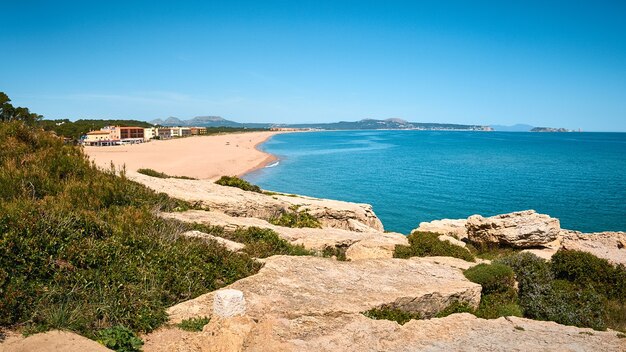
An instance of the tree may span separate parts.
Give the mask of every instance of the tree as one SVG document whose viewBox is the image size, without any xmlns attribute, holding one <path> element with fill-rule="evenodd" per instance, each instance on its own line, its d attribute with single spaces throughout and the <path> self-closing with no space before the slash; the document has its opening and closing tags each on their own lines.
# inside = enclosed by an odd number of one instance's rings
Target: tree
<svg viewBox="0 0 626 352">
<path fill-rule="evenodd" d="M 29 125 L 33 125 L 37 122 L 42 119 L 42 116 L 34 113 L 31 113 L 28 108 L 20 107 L 15 107 L 10 103 L 11 101 L 9 97 L 3 92 L 0 92 L 0 122 L 17 121 L 22 121 Z"/>
</svg>

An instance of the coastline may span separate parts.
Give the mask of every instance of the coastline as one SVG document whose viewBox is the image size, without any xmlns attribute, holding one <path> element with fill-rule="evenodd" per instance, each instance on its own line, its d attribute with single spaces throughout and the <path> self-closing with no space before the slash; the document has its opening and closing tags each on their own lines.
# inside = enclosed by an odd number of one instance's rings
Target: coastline
<svg viewBox="0 0 626 352">
<path fill-rule="evenodd" d="M 215 180 L 224 175 L 234 175 L 241 176 L 261 168 L 278 159 L 277 157 L 257 149 L 260 145 L 275 135 L 287 132 L 279 131 L 261 131 L 202 136 L 197 136 L 167 140 L 156 140 L 141 144 L 117 146 L 93 147 L 84 147 L 84 151 L 95 164 L 101 168 L 108 169 L 112 163 L 118 168 L 124 167 L 129 171 L 136 171 L 142 168 L 148 168 L 174 176 L 186 176 L 200 179 Z"/>
</svg>

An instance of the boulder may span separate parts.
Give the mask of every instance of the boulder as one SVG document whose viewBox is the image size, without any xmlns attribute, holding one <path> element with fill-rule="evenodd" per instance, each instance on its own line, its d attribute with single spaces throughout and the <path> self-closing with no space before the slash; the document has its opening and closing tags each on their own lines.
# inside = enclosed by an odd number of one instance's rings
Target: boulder
<svg viewBox="0 0 626 352">
<path fill-rule="evenodd" d="M 588 233 L 583 233 L 569 232 L 564 234 L 561 240 L 561 248 L 567 250 L 574 250 L 588 252 L 600 258 L 606 259 L 613 264 L 619 264 L 626 265 L 626 232 L 610 232 Z"/>
<path fill-rule="evenodd" d="M 165 193 L 172 197 L 184 200 L 196 205 L 234 217 L 253 217 L 267 220 L 284 212 L 291 211 L 292 207 L 296 207 L 300 210 L 305 210 L 320 221 L 323 227 L 337 228 L 354 231 L 367 231 L 372 230 L 383 231 L 383 225 L 373 211 L 370 205 L 292 195 L 272 194 L 270 195 L 242 190 L 238 188 L 218 185 L 211 181 L 205 180 L 190 180 L 171 178 L 166 179 L 147 176 L 134 172 L 128 172 L 128 177 L 156 191 Z"/>
<path fill-rule="evenodd" d="M 451 244 L 461 247 L 466 248 L 466 243 L 455 238 L 451 236 L 447 235 L 441 235 L 437 238 L 441 241 L 445 241 Z"/>
<path fill-rule="evenodd" d="M 467 220 L 465 219 L 443 219 L 441 220 L 434 220 L 430 222 L 421 222 L 418 228 L 414 229 L 412 232 L 418 231 L 423 232 L 431 232 L 450 236 L 460 240 L 468 238 L 466 226 Z"/>
<path fill-rule="evenodd" d="M 225 231 L 234 231 L 239 228 L 256 227 L 270 229 L 274 231 L 283 239 L 294 245 L 302 245 L 307 249 L 320 252 L 327 248 L 337 248 L 346 251 L 346 257 L 350 260 L 355 260 L 373 258 L 392 258 L 396 245 L 407 245 L 408 241 L 404 235 L 397 233 L 389 233 L 372 230 L 365 232 L 357 232 L 334 228 L 291 228 L 273 225 L 263 219 L 240 217 L 233 217 L 220 212 L 197 210 L 184 211 L 186 212 L 161 213 L 161 217 L 176 219 L 180 221 L 200 223 L 223 227 Z"/>
<path fill-rule="evenodd" d="M 244 315 L 246 311 L 246 304 L 243 292 L 232 289 L 224 289 L 216 291 L 214 294 L 213 307 L 213 316 L 225 318 Z"/>
<path fill-rule="evenodd" d="M 189 237 L 197 238 L 201 238 L 209 240 L 214 241 L 222 245 L 227 249 L 232 252 L 237 252 L 242 250 L 246 245 L 236 242 L 220 237 L 211 235 L 200 231 L 193 230 L 182 233 L 182 236 Z"/>
<path fill-rule="evenodd" d="M 486 218 L 479 215 L 470 216 L 467 221 L 466 227 L 469 241 L 479 244 L 499 244 L 522 248 L 527 248 L 545 245 L 557 239 L 560 231 L 560 225 L 559 220 L 544 214 L 539 214 L 531 210 L 503 214 Z"/>
<path fill-rule="evenodd" d="M 404 259 L 374 259 L 349 262 L 334 261 L 328 258 L 310 257 L 275 256 L 266 259 L 264 267 L 256 274 L 233 283 L 226 288 L 242 291 L 246 299 L 246 315 L 257 320 L 271 316 L 279 318 L 292 318 L 302 316 L 317 316 L 354 313 L 358 313 L 378 307 L 391 307 L 418 313 L 425 317 L 432 317 L 453 302 L 464 302 L 476 307 L 480 300 L 481 286 L 467 280 L 459 268 L 418 258 Z M 172 322 L 176 322 L 193 317 L 214 315 L 211 308 L 216 293 L 212 292 L 169 308 L 168 313 Z M 466 262 L 451 257 L 448 262 Z"/>
</svg>

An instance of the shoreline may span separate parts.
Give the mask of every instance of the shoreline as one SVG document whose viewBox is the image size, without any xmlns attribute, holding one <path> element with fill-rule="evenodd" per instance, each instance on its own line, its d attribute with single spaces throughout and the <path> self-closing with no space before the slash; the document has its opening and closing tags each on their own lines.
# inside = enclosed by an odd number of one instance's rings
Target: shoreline
<svg viewBox="0 0 626 352">
<path fill-rule="evenodd" d="M 239 177 L 251 172 L 262 168 L 279 159 L 275 156 L 260 150 L 259 146 L 277 134 L 288 133 L 283 131 L 256 131 L 252 132 L 231 133 L 203 136 L 196 136 L 166 140 L 155 140 L 141 144 L 103 147 L 87 146 L 82 149 L 97 166 L 108 170 L 112 162 L 116 168 L 124 167 L 129 171 L 136 171 L 142 168 L 148 168 L 174 176 L 184 176 L 209 180 L 215 180 L 224 175 Z"/>
</svg>

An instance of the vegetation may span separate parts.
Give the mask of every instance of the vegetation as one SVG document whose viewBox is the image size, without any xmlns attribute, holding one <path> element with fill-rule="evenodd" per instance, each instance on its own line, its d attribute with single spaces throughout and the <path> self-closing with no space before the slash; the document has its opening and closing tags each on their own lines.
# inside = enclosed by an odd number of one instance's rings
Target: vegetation
<svg viewBox="0 0 626 352">
<path fill-rule="evenodd" d="M 496 263 L 494 264 L 480 264 L 465 270 L 464 275 L 471 281 L 479 284 L 483 287 L 479 307 L 474 313 L 476 316 L 487 319 L 497 318 L 503 316 L 522 316 L 522 311 L 517 302 L 517 292 L 515 288 L 515 275 L 512 269 L 505 265 Z"/>
<path fill-rule="evenodd" d="M 153 177 L 162 178 L 175 178 L 179 179 L 196 180 L 195 178 L 184 176 L 171 176 L 166 174 L 162 172 L 159 172 L 155 170 L 147 168 L 142 168 L 137 170 L 138 173 Z"/>
<path fill-rule="evenodd" d="M 435 317 L 440 318 L 448 316 L 452 314 L 461 313 L 469 313 L 473 314 L 474 313 L 474 309 L 467 303 L 463 302 L 454 302 L 451 304 L 443 310 L 439 312 Z"/>
<path fill-rule="evenodd" d="M 42 119 L 42 116 L 34 113 L 31 113 L 28 108 L 22 107 L 15 107 L 10 103 L 11 101 L 8 96 L 4 93 L 0 91 L 0 123 L 4 122 L 19 121 L 31 126 L 35 124 Z"/>
<path fill-rule="evenodd" d="M 510 247 L 504 246 L 500 244 L 485 244 L 479 245 L 475 243 L 467 243 L 466 247 L 475 257 L 487 260 L 493 260 L 511 255 L 517 253 L 521 251 L 521 249 Z"/>
<path fill-rule="evenodd" d="M 395 247 L 394 257 L 399 258 L 407 258 L 417 256 L 421 257 L 430 256 L 448 256 L 462 259 L 468 261 L 475 261 L 474 256 L 466 249 L 448 242 L 439 240 L 439 234 L 428 232 L 416 232 L 418 231 L 412 233 L 408 236 L 409 246 L 399 245 Z"/>
<path fill-rule="evenodd" d="M 242 179 L 235 176 L 223 176 L 218 180 L 214 182 L 219 185 L 239 188 L 245 191 L 249 191 L 259 193 L 263 193 L 259 186 L 250 183 Z"/>
<path fill-rule="evenodd" d="M 293 245 L 279 237 L 277 233 L 269 229 L 265 229 L 256 227 L 241 228 L 233 232 L 226 232 L 220 227 L 206 225 L 197 223 L 195 224 L 183 224 L 180 226 L 186 226 L 187 230 L 196 230 L 216 236 L 228 239 L 237 242 L 242 243 L 246 245 L 243 251 L 252 257 L 259 258 L 264 258 L 275 255 L 292 255 L 296 256 L 307 255 L 313 255 L 314 253 L 306 249 L 301 245 Z"/>
<path fill-rule="evenodd" d="M 143 345 L 143 341 L 132 331 L 122 326 L 116 326 L 102 330 L 98 334 L 98 342 L 110 349 L 120 352 L 130 352 L 141 351 L 141 346 Z"/>
<path fill-rule="evenodd" d="M 76 141 L 80 139 L 80 137 L 91 131 L 100 129 L 106 126 L 121 126 L 148 127 L 152 127 L 152 125 L 144 121 L 130 120 L 92 120 L 80 119 L 73 122 L 68 119 L 57 119 L 55 120 L 42 120 L 38 121 L 37 125 L 47 131 L 51 131 L 57 134 L 57 135 L 72 139 Z"/>
<path fill-rule="evenodd" d="M 298 211 L 298 206 L 294 205 L 295 206 L 290 207 L 290 211 L 286 211 L 280 214 L 280 216 L 270 219 L 269 222 L 275 225 L 280 226 L 295 228 L 321 228 L 321 225 L 318 219 L 309 214 L 306 210 L 302 211 Z"/>
<path fill-rule="evenodd" d="M 623 293 L 624 266 L 614 267 L 607 261 L 586 253 L 574 251 L 559 251 L 553 257 L 552 262 L 545 261 L 529 253 L 520 253 L 498 260 L 498 262 L 509 266 L 514 270 L 519 286 L 519 302 L 526 317 L 541 320 L 548 320 L 563 324 L 602 330 L 609 328 L 626 331 L 626 297 Z"/>
<path fill-rule="evenodd" d="M 398 324 L 403 325 L 409 321 L 414 319 L 416 320 L 421 319 L 421 315 L 418 313 L 413 313 L 404 311 L 400 309 L 387 307 L 378 307 L 362 313 L 364 315 L 372 319 L 379 320 L 387 320 L 396 321 Z"/>
<path fill-rule="evenodd" d="M 178 327 L 183 330 L 193 332 L 197 332 L 202 331 L 203 327 L 210 322 L 210 318 L 206 317 L 201 317 L 199 318 L 184 319 L 181 323 L 177 324 Z"/>
<path fill-rule="evenodd" d="M 141 185 L 109 172 L 101 172 L 91 164 L 79 148 L 63 144 L 62 140 L 48 133 L 29 126 L 21 121 L 0 122 L 0 326 L 22 325 L 32 332 L 56 328 L 72 330 L 92 338 L 98 337 L 98 331 L 119 325 L 138 332 L 151 331 L 166 321 L 166 307 L 221 287 L 258 271 L 260 265 L 244 254 L 234 254 L 214 243 L 177 236 L 184 230 L 178 223 L 162 219 L 153 214 L 155 210 L 171 211 L 191 207 L 188 203 L 170 198 L 164 194 L 158 194 Z"/>
<path fill-rule="evenodd" d="M 346 252 L 348 248 L 347 246 L 336 246 L 332 245 L 334 246 L 327 246 L 323 249 L 322 254 L 323 257 L 333 257 L 337 259 L 335 260 L 342 261 L 347 261 L 346 254 Z"/>
</svg>

